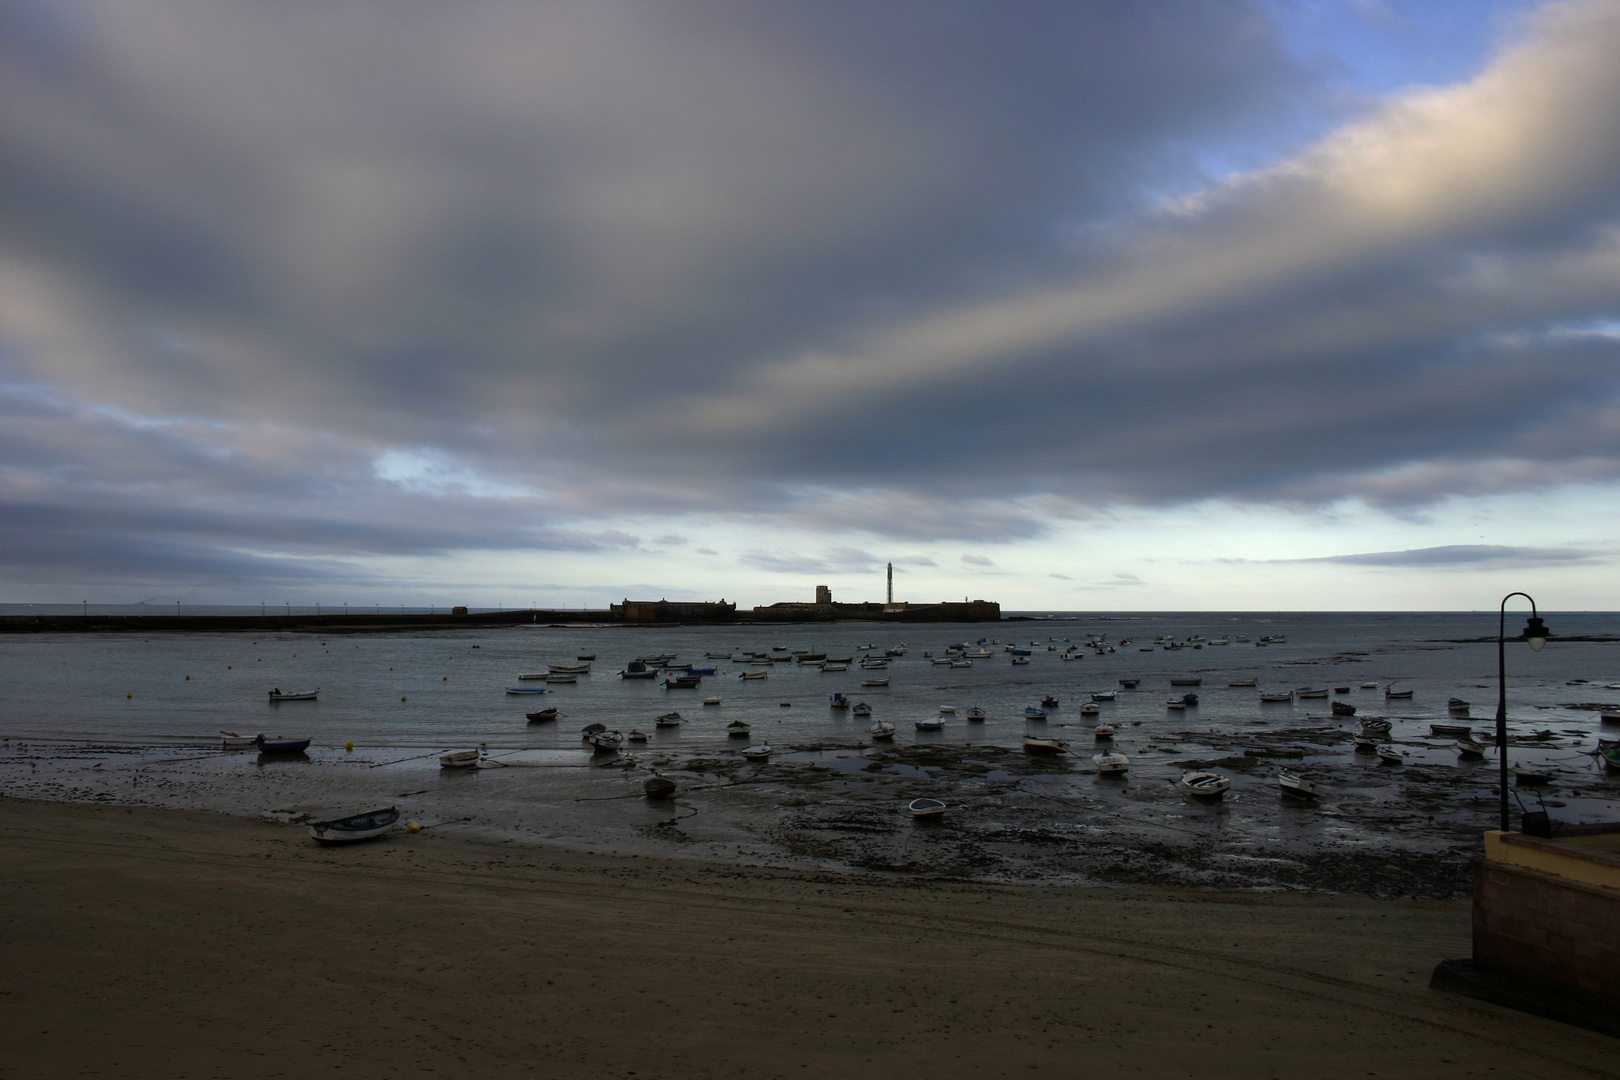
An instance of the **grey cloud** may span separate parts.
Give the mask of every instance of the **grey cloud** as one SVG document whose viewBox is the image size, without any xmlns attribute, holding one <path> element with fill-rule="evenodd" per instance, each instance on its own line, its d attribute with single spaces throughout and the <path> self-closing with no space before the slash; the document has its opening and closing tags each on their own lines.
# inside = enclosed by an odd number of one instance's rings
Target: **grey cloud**
<svg viewBox="0 0 1620 1080">
<path fill-rule="evenodd" d="M 934 559 L 924 556 L 901 556 L 890 561 L 897 565 L 905 565 L 929 567 L 938 566 Z"/>
<path fill-rule="evenodd" d="M 1599 553 L 1579 549 L 1492 545 L 1447 545 L 1442 546 L 1394 551 L 1339 555 L 1297 560 L 1267 560 L 1272 561 L 1335 563 L 1362 566 L 1391 567 L 1533 567 L 1602 562 Z"/>
<path fill-rule="evenodd" d="M 667 534 L 656 538 L 651 543 L 667 546 L 680 546 L 688 543 L 688 538 L 674 534 Z"/>
<path fill-rule="evenodd" d="M 714 549 L 706 547 L 701 547 L 694 549 L 696 554 L 709 555 L 709 556 L 718 555 L 718 552 Z"/>
<path fill-rule="evenodd" d="M 759 569 L 783 573 L 827 573 L 874 572 L 880 562 L 870 554 L 858 549 L 836 547 L 826 550 L 820 558 L 789 553 L 778 553 L 758 550 L 745 553 L 741 556 L 741 562 Z"/>
<path fill-rule="evenodd" d="M 960 561 L 969 565 L 986 567 L 996 565 L 989 558 L 982 556 L 970 554 L 961 554 Z"/>
</svg>

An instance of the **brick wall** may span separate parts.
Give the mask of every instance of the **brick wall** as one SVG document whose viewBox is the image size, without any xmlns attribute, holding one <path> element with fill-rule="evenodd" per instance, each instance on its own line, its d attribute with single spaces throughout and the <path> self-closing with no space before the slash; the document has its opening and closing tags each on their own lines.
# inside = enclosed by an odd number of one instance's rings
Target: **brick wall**
<svg viewBox="0 0 1620 1080">
<path fill-rule="evenodd" d="M 1520 978 L 1603 1008 L 1620 1008 L 1620 890 L 1578 882 L 1523 867 L 1480 859 L 1475 865 L 1473 916 L 1473 962 L 1476 968 Z"/>
</svg>

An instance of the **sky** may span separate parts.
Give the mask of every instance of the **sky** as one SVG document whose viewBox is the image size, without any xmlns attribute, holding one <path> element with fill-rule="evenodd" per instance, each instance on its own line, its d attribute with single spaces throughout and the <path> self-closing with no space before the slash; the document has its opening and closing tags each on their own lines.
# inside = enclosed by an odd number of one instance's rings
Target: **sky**
<svg viewBox="0 0 1620 1080">
<path fill-rule="evenodd" d="M 1522 589 L 1551 611 L 1620 609 L 1620 0 L 1199 0 L 487 2 L 0 0 L 0 602 L 586 605 L 637 599 L 809 600 L 822 583 L 840 600 L 880 600 L 891 561 L 897 600 L 991 599 L 1012 610 L 1481 610 Z"/>
</svg>

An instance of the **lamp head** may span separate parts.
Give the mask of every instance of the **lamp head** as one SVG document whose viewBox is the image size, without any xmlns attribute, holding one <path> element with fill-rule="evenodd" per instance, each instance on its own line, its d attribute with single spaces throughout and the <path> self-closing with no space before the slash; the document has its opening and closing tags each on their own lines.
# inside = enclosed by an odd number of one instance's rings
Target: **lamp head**
<svg viewBox="0 0 1620 1080">
<path fill-rule="evenodd" d="M 1533 651 L 1541 652 L 1551 634 L 1538 614 L 1533 616 L 1527 621 L 1524 631 L 1524 636 Z"/>
</svg>

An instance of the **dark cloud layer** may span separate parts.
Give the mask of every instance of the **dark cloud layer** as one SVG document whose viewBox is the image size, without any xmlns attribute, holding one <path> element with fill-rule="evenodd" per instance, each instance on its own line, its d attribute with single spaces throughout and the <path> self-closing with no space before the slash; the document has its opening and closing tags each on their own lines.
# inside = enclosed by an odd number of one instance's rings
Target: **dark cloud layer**
<svg viewBox="0 0 1620 1080">
<path fill-rule="evenodd" d="M 1005 543 L 1124 504 L 1166 506 L 1215 498 L 1296 508 L 1352 499 L 1400 509 L 1448 498 L 1620 479 L 1620 6 L 1606 1 L 1549 6 L 1471 82 L 1372 103 L 1349 122 L 1283 46 L 1265 3 L 826 3 L 122 4 L 0 1 L 0 569 L 12 583 L 113 577 L 233 581 L 364 577 L 354 560 L 493 551 L 629 551 L 641 541 L 615 521 L 643 519 L 655 546 L 688 543 L 657 519 L 693 515 L 821 534 L 820 555 L 755 550 L 742 563 L 783 573 L 881 569 L 853 536 Z M 1223 179 L 1200 174 L 1207 157 L 1274 163 Z M 1277 131 L 1320 133 L 1309 145 L 1281 146 Z"/>
</svg>

